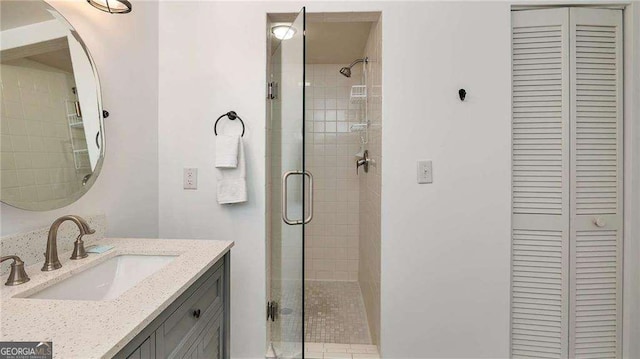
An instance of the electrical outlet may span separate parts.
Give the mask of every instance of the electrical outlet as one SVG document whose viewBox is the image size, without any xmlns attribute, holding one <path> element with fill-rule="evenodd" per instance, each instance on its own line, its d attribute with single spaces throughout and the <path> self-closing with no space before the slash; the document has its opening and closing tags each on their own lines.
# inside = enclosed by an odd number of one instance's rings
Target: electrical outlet
<svg viewBox="0 0 640 359">
<path fill-rule="evenodd" d="M 422 184 L 426 184 L 433 183 L 433 179 L 432 160 L 423 160 L 417 162 L 417 183 Z"/>
<path fill-rule="evenodd" d="M 197 189 L 197 168 L 184 168 L 183 173 L 183 188 L 186 189 Z"/>
</svg>

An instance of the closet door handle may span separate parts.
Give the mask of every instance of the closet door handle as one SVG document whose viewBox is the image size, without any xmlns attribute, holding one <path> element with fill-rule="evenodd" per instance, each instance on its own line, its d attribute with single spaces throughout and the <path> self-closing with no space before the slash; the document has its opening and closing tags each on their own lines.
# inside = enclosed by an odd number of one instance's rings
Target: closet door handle
<svg viewBox="0 0 640 359">
<path fill-rule="evenodd" d="M 599 217 L 593 219 L 593 224 L 598 227 L 602 227 L 606 226 L 606 221 L 603 219 Z"/>
</svg>

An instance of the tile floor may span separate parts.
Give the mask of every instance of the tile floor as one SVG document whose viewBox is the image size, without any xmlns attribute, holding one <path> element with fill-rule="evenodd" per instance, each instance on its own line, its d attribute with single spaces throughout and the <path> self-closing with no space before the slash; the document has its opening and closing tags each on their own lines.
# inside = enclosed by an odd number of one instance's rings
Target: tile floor
<svg viewBox="0 0 640 359">
<path fill-rule="evenodd" d="M 305 350 L 304 359 L 380 359 L 377 346 L 369 344 L 350 344 L 328 343 L 321 343 L 305 342 Z M 273 352 L 268 352 L 266 357 L 271 359 L 278 358 L 294 358 L 298 359 L 302 358 L 300 343 L 282 342 L 273 342 Z"/>
<path fill-rule="evenodd" d="M 374 358 L 379 359 L 380 357 L 376 346 L 368 344 L 346 344 L 324 343 L 319 343 L 305 342 L 305 353 L 304 357 L 307 359 L 357 359 Z"/>
<path fill-rule="evenodd" d="M 320 343 L 359 344 L 372 344 L 363 300 L 358 282 L 344 281 L 306 281 L 305 296 L 305 342 Z"/>
<path fill-rule="evenodd" d="M 358 282 L 320 281 L 314 281 L 306 280 L 305 285 L 305 357 L 312 359 L 324 359 L 345 358 L 349 359 L 372 358 L 379 358 L 376 345 L 372 345 L 363 300 Z M 271 330 L 272 340 L 275 352 L 280 356 L 291 357 L 299 357 L 301 352 L 300 342 L 301 338 L 301 305 L 300 286 L 295 283 L 291 283 L 286 290 L 281 290 L 282 297 L 280 299 L 281 307 L 279 320 L 274 322 Z"/>
</svg>

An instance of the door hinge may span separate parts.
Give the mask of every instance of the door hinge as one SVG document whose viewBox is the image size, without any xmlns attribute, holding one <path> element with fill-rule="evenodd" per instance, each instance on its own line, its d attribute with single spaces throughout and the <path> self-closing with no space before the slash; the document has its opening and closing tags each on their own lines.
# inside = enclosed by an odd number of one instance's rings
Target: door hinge
<svg viewBox="0 0 640 359">
<path fill-rule="evenodd" d="M 272 82 L 268 83 L 268 94 L 267 98 L 270 99 L 277 99 L 278 84 L 275 82 Z"/>
<path fill-rule="evenodd" d="M 274 301 L 269 301 L 267 304 L 267 321 L 271 320 L 273 322 L 277 319 L 278 305 L 278 303 Z"/>
<path fill-rule="evenodd" d="M 81 111 L 80 102 L 78 101 L 74 101 L 75 113 L 75 114 L 77 118 L 75 121 L 80 121 L 78 120 L 82 119 L 82 115 Z"/>
</svg>

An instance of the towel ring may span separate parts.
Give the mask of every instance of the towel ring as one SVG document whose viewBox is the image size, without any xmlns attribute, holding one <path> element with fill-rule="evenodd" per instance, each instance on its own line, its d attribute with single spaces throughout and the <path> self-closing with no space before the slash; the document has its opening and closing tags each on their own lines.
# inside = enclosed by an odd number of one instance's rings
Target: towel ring
<svg viewBox="0 0 640 359">
<path fill-rule="evenodd" d="M 228 111 L 230 112 L 224 114 L 217 118 L 214 125 L 214 133 L 217 137 L 217 125 L 220 119 L 221 119 L 226 116 L 227 116 L 229 120 L 235 120 L 237 119 L 241 122 L 242 126 L 242 133 L 241 137 L 243 137 L 245 132 L 245 126 L 243 120 L 239 117 L 235 111 Z"/>
</svg>

